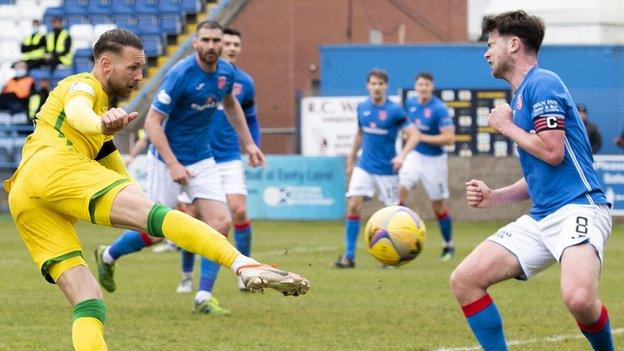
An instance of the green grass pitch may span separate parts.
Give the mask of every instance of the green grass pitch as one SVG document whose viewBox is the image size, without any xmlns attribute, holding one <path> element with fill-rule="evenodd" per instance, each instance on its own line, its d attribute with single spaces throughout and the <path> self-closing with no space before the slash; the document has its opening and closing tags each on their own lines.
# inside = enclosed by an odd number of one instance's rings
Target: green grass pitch
<svg viewBox="0 0 624 351">
<path fill-rule="evenodd" d="M 455 222 L 455 236 L 458 249 L 456 259 L 446 263 L 439 262 L 440 238 L 436 223 L 428 223 L 429 235 L 425 250 L 415 261 L 397 269 L 382 269 L 364 249 L 360 238 L 356 270 L 340 271 L 330 269 L 330 264 L 340 252 L 342 245 L 342 224 L 337 222 L 268 222 L 254 221 L 253 253 L 258 260 L 279 265 L 308 277 L 312 285 L 309 294 L 298 298 L 284 297 L 272 290 L 261 294 L 245 294 L 238 291 L 234 275 L 228 270 L 222 269 L 214 291 L 222 305 L 234 311 L 228 318 L 192 314 L 192 294 L 182 295 L 175 292 L 179 277 L 179 257 L 177 253 L 154 254 L 148 249 L 120 260 L 117 269 L 117 292 L 105 295 L 108 319 L 105 334 L 110 350 L 436 350 L 443 348 L 454 350 L 471 350 L 476 344 L 450 291 L 448 281 L 451 271 L 470 250 L 503 223 L 473 222 Z M 42 279 L 21 241 L 10 218 L 2 214 L 0 221 L 0 350 L 71 350 L 71 308 L 59 290 Z M 508 340 L 513 340 L 511 350 L 588 350 L 588 346 L 561 302 L 559 292 L 559 268 L 555 265 L 529 282 L 507 281 L 490 290 L 503 316 Z M 624 224 L 616 224 L 607 246 L 600 296 L 609 308 L 617 346 L 624 346 L 624 300 L 622 294 L 624 275 Z M 94 272 L 93 251 L 97 245 L 111 242 L 121 231 L 80 223 L 78 229 L 87 259 Z"/>
</svg>

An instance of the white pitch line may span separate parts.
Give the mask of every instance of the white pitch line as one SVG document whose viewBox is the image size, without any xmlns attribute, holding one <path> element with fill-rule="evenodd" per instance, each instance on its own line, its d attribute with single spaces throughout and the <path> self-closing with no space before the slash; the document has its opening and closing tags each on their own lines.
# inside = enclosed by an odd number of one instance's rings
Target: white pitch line
<svg viewBox="0 0 624 351">
<path fill-rule="evenodd" d="M 531 344 L 542 343 L 558 343 L 566 340 L 573 339 L 580 339 L 585 337 L 581 334 L 576 334 L 574 335 L 559 335 L 542 338 L 536 338 L 524 340 L 512 340 L 507 343 L 508 346 L 515 346 Z M 440 348 L 434 350 L 436 351 L 465 351 L 482 350 L 481 346 L 472 346 L 468 347 L 462 347 Z M 624 328 L 618 328 L 611 331 L 613 335 L 620 334 L 624 333 Z"/>
</svg>

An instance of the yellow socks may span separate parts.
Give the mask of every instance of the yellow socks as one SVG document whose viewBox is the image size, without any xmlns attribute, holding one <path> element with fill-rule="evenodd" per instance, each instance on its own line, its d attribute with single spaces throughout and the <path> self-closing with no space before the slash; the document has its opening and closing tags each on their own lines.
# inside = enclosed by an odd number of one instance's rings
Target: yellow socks
<svg viewBox="0 0 624 351">
<path fill-rule="evenodd" d="M 94 299 L 90 299 L 81 302 L 75 305 L 73 311 L 72 339 L 75 351 L 104 351 L 108 350 L 103 335 L 105 316 L 105 307 L 102 300 Z"/>
<path fill-rule="evenodd" d="M 196 253 L 202 256 L 229 268 L 240 253 L 234 246 L 230 244 L 226 237 L 205 223 L 177 210 L 172 210 L 160 204 L 155 204 L 152 208 L 148 216 L 148 221 L 147 225 L 148 233 L 154 236 L 166 237 L 182 248 L 190 252 Z"/>
</svg>

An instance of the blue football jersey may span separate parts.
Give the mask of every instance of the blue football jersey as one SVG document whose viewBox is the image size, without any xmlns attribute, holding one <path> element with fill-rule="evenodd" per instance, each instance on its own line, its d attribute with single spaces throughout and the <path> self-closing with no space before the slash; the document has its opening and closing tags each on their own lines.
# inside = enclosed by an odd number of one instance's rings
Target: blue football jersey
<svg viewBox="0 0 624 351">
<path fill-rule="evenodd" d="M 530 133 L 538 133 L 550 130 L 563 130 L 565 134 L 565 154 L 562 163 L 557 166 L 552 166 L 541 160 L 518 148 L 520 162 L 524 177 L 528 185 L 528 191 L 533 204 L 529 214 L 536 220 L 542 219 L 567 204 L 606 204 L 607 202 L 593 166 L 593 158 L 590 145 L 586 131 L 576 109 L 575 104 L 567 88 L 559 77 L 553 72 L 535 67 L 528 72 L 512 99 L 513 123 Z"/>
<path fill-rule="evenodd" d="M 433 135 L 439 135 L 441 129 L 454 126 L 452 119 L 445 104 L 437 96 L 432 96 L 432 98 L 424 104 L 421 104 L 417 98 L 412 98 L 406 101 L 405 105 L 410 121 L 415 124 L 422 134 Z M 436 145 L 423 142 L 419 142 L 415 148 L 415 151 L 428 156 L 437 156 L 445 153 L 445 148 L 441 145 Z"/>
<path fill-rule="evenodd" d="M 380 175 L 389 175 L 398 174 L 392 168 L 391 160 L 396 156 L 395 144 L 399 131 L 408 123 L 409 123 L 405 112 L 399 104 L 387 100 L 383 105 L 375 105 L 369 98 L 365 101 L 360 103 L 357 107 L 358 125 L 362 132 L 362 154 L 358 161 L 357 166 L 371 174 Z"/>
<path fill-rule="evenodd" d="M 238 135 L 233 127 L 229 122 L 223 110 L 222 106 L 220 106 L 209 128 L 209 140 L 215 161 L 219 163 L 233 160 L 240 159 L 241 155 Z M 252 77 L 240 68 L 235 66 L 235 76 L 233 88 L 234 93 L 244 112 L 247 122 L 249 128 L 255 143 L 259 145 L 259 132 L 258 128 L 256 107 L 254 98 L 255 94 L 255 86 Z"/>
<path fill-rule="evenodd" d="M 234 80 L 234 70 L 231 64 L 220 58 L 218 62 L 216 71 L 210 73 L 203 70 L 196 61 L 195 55 L 191 55 L 179 62 L 168 71 L 152 103 L 152 107 L 166 116 L 163 122 L 164 132 L 175 156 L 181 164 L 188 165 L 212 157 L 209 141 L 209 124 L 224 96 L 232 92 Z M 155 147 L 151 145 L 150 151 L 160 158 Z"/>
</svg>

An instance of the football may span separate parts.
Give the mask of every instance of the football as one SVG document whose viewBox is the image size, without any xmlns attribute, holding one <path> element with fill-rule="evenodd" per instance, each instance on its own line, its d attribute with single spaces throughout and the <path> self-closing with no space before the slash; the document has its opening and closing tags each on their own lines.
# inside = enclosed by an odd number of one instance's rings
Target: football
<svg viewBox="0 0 624 351">
<path fill-rule="evenodd" d="M 406 207 L 400 206 L 390 206 L 379 210 L 373 214 L 367 223 L 364 232 L 366 248 L 378 261 L 386 265 L 397 266 L 405 264 L 417 257 L 422 250 L 426 239 L 426 228 L 421 218 L 413 211 Z"/>
</svg>

